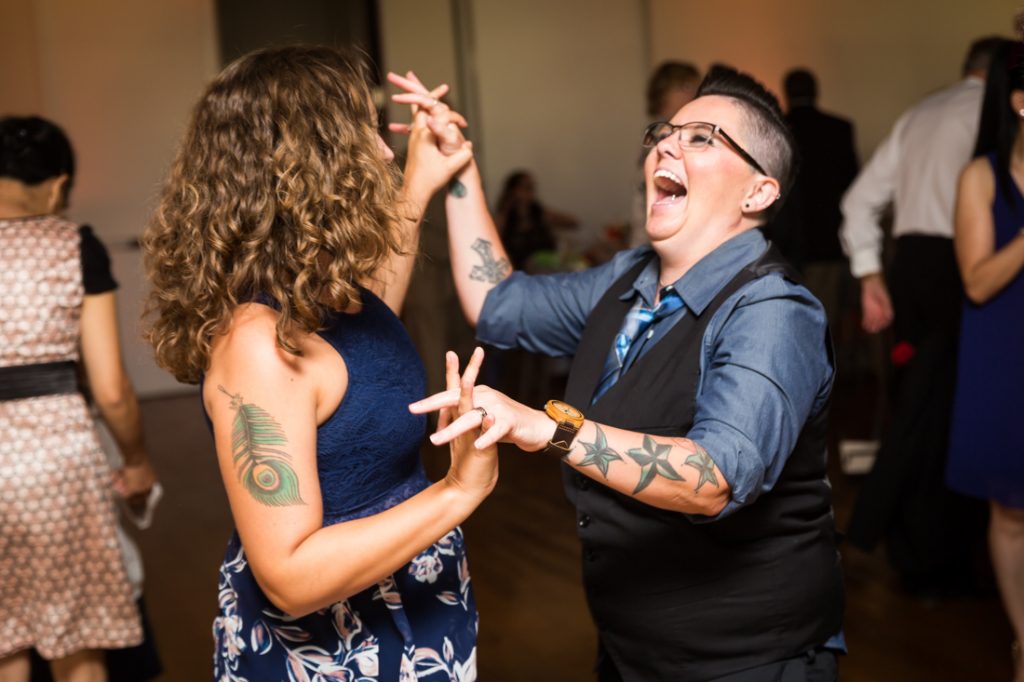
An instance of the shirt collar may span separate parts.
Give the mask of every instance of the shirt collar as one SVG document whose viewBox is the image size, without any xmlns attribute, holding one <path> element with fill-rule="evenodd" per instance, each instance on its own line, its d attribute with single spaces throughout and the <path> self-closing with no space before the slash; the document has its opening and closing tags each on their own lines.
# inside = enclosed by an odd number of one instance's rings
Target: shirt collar
<svg viewBox="0 0 1024 682">
<path fill-rule="evenodd" d="M 767 241 L 759 229 L 755 228 L 746 231 L 728 240 L 703 258 L 671 285 L 679 294 L 687 308 L 699 316 L 726 284 L 745 266 L 761 255 L 767 249 Z M 656 296 L 660 271 L 660 261 L 656 255 L 642 270 L 630 288 L 620 296 L 620 300 L 628 300 L 639 295 L 647 307 L 652 307 Z"/>
</svg>

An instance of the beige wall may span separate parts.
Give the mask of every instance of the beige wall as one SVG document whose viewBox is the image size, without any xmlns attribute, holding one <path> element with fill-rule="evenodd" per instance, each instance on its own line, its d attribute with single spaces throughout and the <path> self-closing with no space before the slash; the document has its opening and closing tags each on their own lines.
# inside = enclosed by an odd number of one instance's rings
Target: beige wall
<svg viewBox="0 0 1024 682">
<path fill-rule="evenodd" d="M 781 78 L 790 67 L 805 66 L 818 73 L 822 107 L 854 120 L 863 159 L 887 133 L 898 114 L 924 95 L 958 79 L 966 47 L 974 37 L 995 33 L 1012 36 L 1012 17 L 1021 4 L 1018 0 L 930 0 L 926 2 L 907 2 L 899 0 L 773 0 L 735 0 L 725 3 L 701 3 L 672 0 L 649 0 L 651 33 L 650 56 L 652 64 L 668 58 L 691 60 L 704 69 L 710 62 L 721 61 L 751 72 L 777 93 L 781 91 Z"/>
<path fill-rule="evenodd" d="M 598 12 L 590 0 L 520 0 L 516 2 L 477 0 L 469 3 L 475 62 L 478 119 L 470 121 L 471 135 L 483 158 L 482 170 L 492 206 L 506 174 L 521 167 L 533 171 L 538 182 L 540 198 L 553 207 L 574 214 L 583 221 L 585 240 L 605 222 L 627 219 L 639 138 L 643 128 L 643 82 L 646 71 L 642 3 L 628 0 L 602 3 Z M 447 0 L 381 0 L 385 68 L 414 68 L 430 83 L 455 81 L 457 71 L 455 37 L 452 28 L 452 4 Z M 398 121 L 409 118 L 405 111 L 392 110 Z"/>
<path fill-rule="evenodd" d="M 3 0 L 2 15 L 0 22 L 0 55 L 3 59 L 4 68 L 0 68 L 0 114 L 13 114 L 20 115 L 31 114 L 40 110 L 42 100 L 39 76 L 39 60 L 33 0 Z"/>
<path fill-rule="evenodd" d="M 208 78 L 218 70 L 212 0 L 164 0 L 141 2 L 122 0 L 38 0 L 34 3 L 40 67 L 41 111 L 65 127 L 77 150 L 79 166 L 71 216 L 92 222 L 100 234 L 113 243 L 140 235 L 190 108 Z"/>
<path fill-rule="evenodd" d="M 590 0 L 520 0 L 516 2 L 478 0 L 473 6 L 481 111 L 483 118 L 484 167 L 493 206 L 505 175 L 519 167 L 532 171 L 537 181 L 540 200 L 554 208 L 569 212 L 579 217 L 585 230 L 594 231 L 607 222 L 628 220 L 634 174 L 644 121 L 643 84 L 646 71 L 642 4 L 635 2 L 594 2 Z"/>
<path fill-rule="evenodd" d="M 382 68 L 402 73 L 411 69 L 427 84 L 432 85 L 444 82 L 454 85 L 457 73 L 455 45 L 452 23 L 452 9 L 450 0 L 380 0 L 379 5 L 382 40 Z M 389 120 L 405 122 L 409 120 L 409 109 L 405 106 L 396 106 L 388 101 Z M 395 139 L 395 146 L 404 147 L 400 140 Z M 395 92 L 394 88 L 387 86 L 387 94 Z M 456 99 L 462 94 L 456 91 L 452 94 Z"/>
</svg>

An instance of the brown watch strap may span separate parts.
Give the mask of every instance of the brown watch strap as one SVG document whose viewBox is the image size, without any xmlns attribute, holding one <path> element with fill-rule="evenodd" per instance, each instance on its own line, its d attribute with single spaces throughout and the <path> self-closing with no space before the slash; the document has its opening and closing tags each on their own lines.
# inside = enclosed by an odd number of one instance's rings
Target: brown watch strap
<svg viewBox="0 0 1024 682">
<path fill-rule="evenodd" d="M 579 429 L 569 422 L 560 422 L 557 426 L 556 431 L 544 450 L 544 454 L 555 455 L 562 459 L 571 452 L 572 446 L 572 442 L 578 433 Z"/>
</svg>

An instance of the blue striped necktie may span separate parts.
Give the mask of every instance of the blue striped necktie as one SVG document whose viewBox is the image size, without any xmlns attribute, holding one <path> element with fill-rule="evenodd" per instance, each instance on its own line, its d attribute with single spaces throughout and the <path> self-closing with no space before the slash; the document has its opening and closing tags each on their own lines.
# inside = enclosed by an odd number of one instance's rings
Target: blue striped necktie
<svg viewBox="0 0 1024 682">
<path fill-rule="evenodd" d="M 666 287 L 661 290 L 658 304 L 652 308 L 646 308 L 641 304 L 630 309 L 624 320 L 620 331 L 616 334 L 612 348 L 607 357 L 602 375 L 590 404 L 594 403 L 613 386 L 623 373 L 626 360 L 632 345 L 656 322 L 680 310 L 684 304 L 678 292 L 673 287 Z"/>
</svg>

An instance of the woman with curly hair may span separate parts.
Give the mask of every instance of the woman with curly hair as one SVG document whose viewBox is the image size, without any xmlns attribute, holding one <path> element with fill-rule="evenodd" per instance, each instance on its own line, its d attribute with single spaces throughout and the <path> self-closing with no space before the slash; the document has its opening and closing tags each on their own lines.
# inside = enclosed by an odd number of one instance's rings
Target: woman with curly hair
<svg viewBox="0 0 1024 682">
<path fill-rule="evenodd" d="M 448 476 L 432 485 L 425 477 L 418 455 L 426 423 L 409 412 L 408 404 L 424 395 L 423 367 L 397 316 L 407 288 L 420 217 L 429 197 L 472 156 L 455 125 L 461 119 L 437 101 L 446 87 L 429 92 L 432 106 L 414 109 L 404 180 L 393 166 L 393 155 L 380 136 L 363 65 L 331 48 L 292 47 L 250 53 L 227 67 L 208 87 L 197 105 L 144 242 L 152 290 L 148 336 L 159 362 L 183 382 L 199 383 L 236 529 L 220 570 L 220 612 L 215 621 L 214 677 L 219 680 L 396 679 L 475 679 L 477 617 L 459 525 L 492 490 L 497 478 L 497 451 L 473 449 L 471 438 L 454 445 Z M 448 388 L 463 387 L 459 414 L 473 409 L 471 391 L 483 354 L 478 349 L 460 378 L 457 357 L 448 353 Z M 441 143 L 457 148 L 451 157 L 439 153 Z"/>
</svg>

